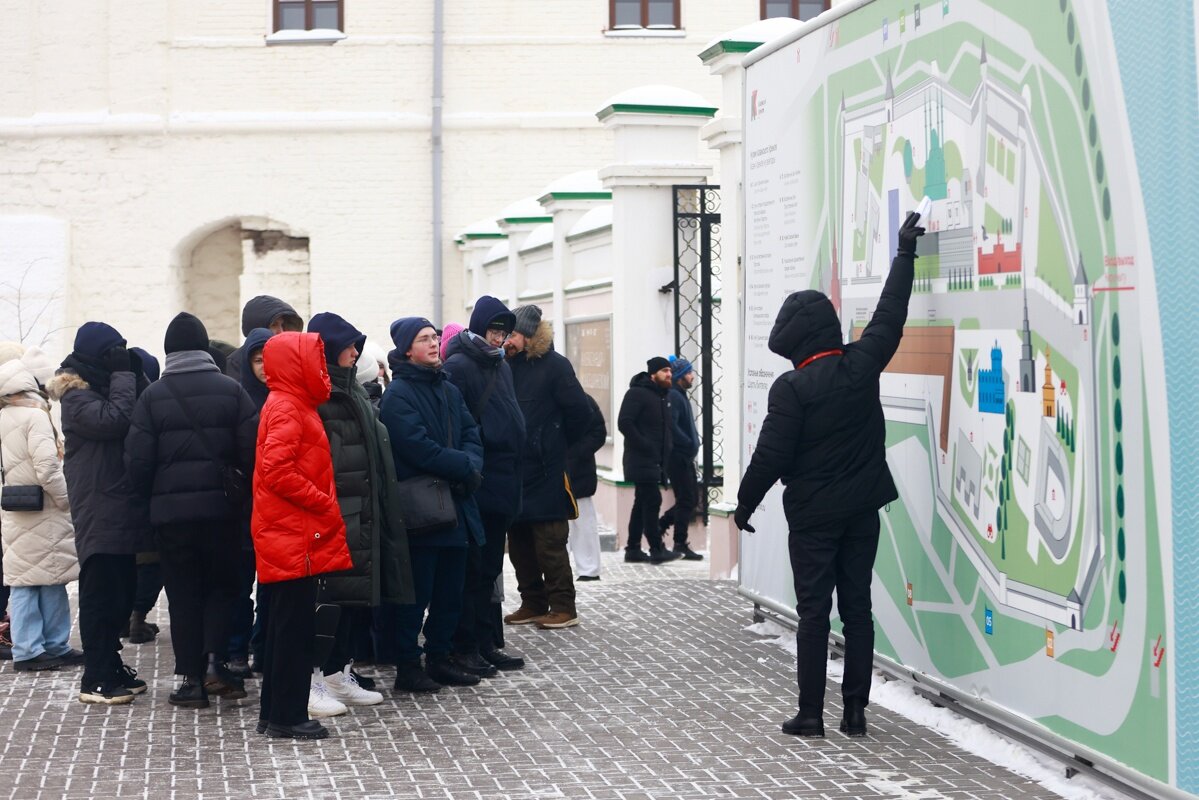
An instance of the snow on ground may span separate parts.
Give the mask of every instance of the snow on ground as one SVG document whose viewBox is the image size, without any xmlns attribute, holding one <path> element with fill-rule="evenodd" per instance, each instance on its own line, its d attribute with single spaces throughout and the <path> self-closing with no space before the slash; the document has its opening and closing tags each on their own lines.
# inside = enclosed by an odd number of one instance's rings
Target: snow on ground
<svg viewBox="0 0 1199 800">
<path fill-rule="evenodd" d="M 1077 775 L 1072 780 L 1065 777 L 1063 763 L 1005 737 L 981 723 L 958 714 L 948 708 L 939 708 L 914 690 L 910 684 L 900 680 L 884 680 L 880 672 L 875 670 L 871 691 L 871 701 L 916 723 L 936 731 L 964 750 L 1030 779 L 1069 800 L 1125 800 L 1125 795 L 1085 775 Z M 774 645 L 794 658 L 797 651 L 795 631 L 771 620 L 767 620 L 745 627 L 746 631 L 765 638 L 760 643 Z M 843 674 L 843 661 L 829 659 L 828 675 L 839 684 Z M 898 776 L 880 776 L 880 781 L 890 781 L 895 787 Z"/>
</svg>

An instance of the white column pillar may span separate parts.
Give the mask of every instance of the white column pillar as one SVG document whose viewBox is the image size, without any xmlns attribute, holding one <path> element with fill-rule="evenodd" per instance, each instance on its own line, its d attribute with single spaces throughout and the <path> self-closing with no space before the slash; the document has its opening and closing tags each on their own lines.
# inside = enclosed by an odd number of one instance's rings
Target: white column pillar
<svg viewBox="0 0 1199 800">
<path fill-rule="evenodd" d="M 615 162 L 600 170 L 600 178 L 613 195 L 613 388 L 618 399 L 634 374 L 645 370 L 648 357 L 669 355 L 674 345 L 673 295 L 660 290 L 674 279 L 673 185 L 706 183 L 712 168 L 698 161 L 698 131 L 716 112 L 700 95 L 671 87 L 647 86 L 617 95 L 596 115 L 614 134 Z M 614 465 L 619 469 L 623 452 L 623 438 L 615 435 Z"/>
<path fill-rule="evenodd" d="M 540 206 L 553 218 L 553 256 L 555 276 L 553 302 L 553 318 L 558 321 L 554 328 L 555 348 L 565 354 L 565 325 L 566 319 L 565 296 L 566 289 L 574 280 L 573 266 L 571 262 L 571 250 L 566 243 L 566 238 L 573 226 L 590 210 L 611 201 L 612 193 L 604 188 L 595 170 L 571 174 L 551 183 L 543 192 L 539 199 Z"/>
<path fill-rule="evenodd" d="M 499 230 L 508 236 L 509 293 L 507 304 L 510 310 L 522 305 L 519 298 L 526 288 L 525 277 L 521 262 L 520 251 L 531 232 L 538 226 L 552 221 L 534 197 L 527 197 L 507 207 L 496 221 Z"/>
</svg>

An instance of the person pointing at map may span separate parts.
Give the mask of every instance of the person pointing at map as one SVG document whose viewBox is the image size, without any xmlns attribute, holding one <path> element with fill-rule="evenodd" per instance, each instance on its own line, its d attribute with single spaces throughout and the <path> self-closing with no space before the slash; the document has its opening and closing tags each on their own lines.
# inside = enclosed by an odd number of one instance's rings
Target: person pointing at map
<svg viewBox="0 0 1199 800">
<path fill-rule="evenodd" d="M 912 211 L 899 230 L 897 251 L 873 316 L 856 343 L 843 344 L 838 314 L 827 296 L 816 290 L 797 291 L 785 299 L 768 340 L 769 350 L 788 359 L 794 368 L 776 379 L 769 393 L 768 411 L 740 487 L 734 519 L 738 528 L 753 534 L 750 517 L 777 480 L 786 486 L 783 496 L 798 618 L 797 644 L 798 714 L 781 725 L 784 733 L 808 737 L 824 736 L 823 714 L 832 593 L 836 588 L 845 641 L 842 733 L 863 737 L 870 689 L 874 636 L 870 587 L 880 528 L 878 510 L 899 497 L 885 458 L 885 422 L 879 394 L 879 376 L 897 350 L 906 321 L 922 214 Z M 927 216 L 928 199 L 919 208 Z"/>
</svg>

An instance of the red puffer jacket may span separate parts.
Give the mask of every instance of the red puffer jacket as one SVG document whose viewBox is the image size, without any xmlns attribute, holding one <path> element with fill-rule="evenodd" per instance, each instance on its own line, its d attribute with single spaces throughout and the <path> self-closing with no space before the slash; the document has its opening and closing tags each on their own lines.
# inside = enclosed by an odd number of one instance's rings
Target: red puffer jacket
<svg viewBox="0 0 1199 800">
<path fill-rule="evenodd" d="M 330 397 L 331 388 L 322 341 L 317 334 L 286 332 L 272 337 L 263 348 L 264 362 L 270 393 L 260 416 L 255 467 L 252 524 L 258 579 L 262 584 L 284 581 L 352 568 L 352 562 L 345 538 L 346 531 L 337 500 L 330 449 L 325 430 L 316 408 Z"/>
</svg>

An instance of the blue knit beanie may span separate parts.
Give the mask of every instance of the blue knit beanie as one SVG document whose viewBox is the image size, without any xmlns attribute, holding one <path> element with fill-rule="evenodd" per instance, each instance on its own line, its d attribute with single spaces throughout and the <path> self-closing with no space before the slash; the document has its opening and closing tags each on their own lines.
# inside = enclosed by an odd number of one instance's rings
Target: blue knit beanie
<svg viewBox="0 0 1199 800">
<path fill-rule="evenodd" d="M 431 321 L 422 317 L 406 317 L 395 320 L 390 327 L 390 334 L 399 358 L 406 358 L 406 354 L 411 348 L 414 340 L 421 330 L 427 327 L 435 327 Z"/>
<path fill-rule="evenodd" d="M 686 359 L 680 356 L 671 355 L 670 362 L 672 373 L 672 378 L 677 381 L 693 371 L 693 365 Z"/>
</svg>

